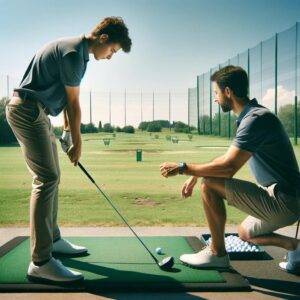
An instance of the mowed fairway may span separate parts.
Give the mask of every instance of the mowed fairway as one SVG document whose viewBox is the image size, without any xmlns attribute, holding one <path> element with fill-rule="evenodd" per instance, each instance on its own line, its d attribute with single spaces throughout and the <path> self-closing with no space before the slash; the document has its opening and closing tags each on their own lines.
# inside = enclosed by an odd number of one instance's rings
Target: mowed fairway
<svg viewBox="0 0 300 300">
<path fill-rule="evenodd" d="M 205 162 L 223 154 L 231 142 L 227 139 L 194 135 L 191 142 L 186 134 L 171 133 L 171 136 L 176 136 L 180 139 L 178 144 L 165 140 L 170 131 L 164 131 L 157 140 L 154 134 L 139 132 L 133 134 L 117 133 L 115 138 L 111 135 L 101 133 L 83 135 L 83 153 L 81 162 L 91 174 L 99 185 L 110 197 L 128 221 L 135 226 L 207 226 L 203 211 L 199 189 L 200 180 L 191 198 L 181 199 L 181 186 L 188 177 L 184 176 L 178 176 L 166 179 L 160 175 L 159 166 L 162 162 L 167 161 Z M 120 218 L 78 167 L 73 166 L 58 145 L 61 171 L 60 197 L 59 204 L 59 224 L 66 226 L 124 226 Z M 20 147 L 0 147 L 0 226 L 17 225 L 27 225 L 29 221 L 29 202 L 31 187 L 31 177 L 23 161 Z M 227 223 L 236 224 L 244 218 L 245 214 L 229 206 L 227 218 Z M 255 181 L 246 165 L 235 177 Z M 136 162 L 136 149 L 143 149 L 142 162 Z M 111 138 L 110 146 L 105 146 L 103 142 L 104 137 Z M 298 158 L 299 150 L 295 147 Z"/>
</svg>

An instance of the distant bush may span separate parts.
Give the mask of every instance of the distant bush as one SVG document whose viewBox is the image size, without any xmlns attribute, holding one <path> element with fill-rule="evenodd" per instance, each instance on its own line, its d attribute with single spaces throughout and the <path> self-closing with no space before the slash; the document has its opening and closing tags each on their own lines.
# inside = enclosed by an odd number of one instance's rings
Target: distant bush
<svg viewBox="0 0 300 300">
<path fill-rule="evenodd" d="M 179 121 L 175 123 L 174 126 L 174 131 L 176 132 L 189 133 L 190 131 L 190 129 L 188 125 L 182 122 Z"/>
<path fill-rule="evenodd" d="M 149 124 L 147 128 L 147 131 L 150 132 L 161 132 L 162 128 L 159 123 L 152 122 L 150 123 Z"/>
<path fill-rule="evenodd" d="M 94 133 L 98 132 L 98 130 L 93 123 L 85 124 L 81 123 L 80 129 L 81 133 Z"/>
<path fill-rule="evenodd" d="M 144 121 L 139 124 L 138 129 L 139 129 L 143 131 L 148 131 L 149 133 L 149 126 L 153 126 L 153 123 L 156 128 L 160 127 L 163 128 L 169 128 L 170 126 L 170 122 L 167 120 L 157 120 L 153 121 Z M 153 131 L 151 132 L 155 132 L 157 131 Z"/>
<path fill-rule="evenodd" d="M 110 123 L 105 123 L 107 124 L 104 124 L 103 128 L 103 132 L 107 132 L 112 133 L 114 132 L 114 128 L 112 127 Z"/>
<path fill-rule="evenodd" d="M 122 130 L 118 125 L 116 128 L 116 132 L 122 132 Z"/>
<path fill-rule="evenodd" d="M 143 121 L 145 122 L 141 122 L 138 127 L 138 129 L 143 130 L 141 131 L 146 131 L 150 122 Z"/>
<path fill-rule="evenodd" d="M 133 126 L 129 125 L 124 127 L 123 127 L 122 131 L 126 133 L 135 133 L 135 130 Z"/>
</svg>

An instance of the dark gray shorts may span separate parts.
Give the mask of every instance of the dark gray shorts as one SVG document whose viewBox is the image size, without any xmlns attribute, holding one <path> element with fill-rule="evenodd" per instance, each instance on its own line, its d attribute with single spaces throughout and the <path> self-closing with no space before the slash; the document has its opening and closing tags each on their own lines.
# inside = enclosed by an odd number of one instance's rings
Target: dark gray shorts
<svg viewBox="0 0 300 300">
<path fill-rule="evenodd" d="M 264 187 L 251 182 L 231 178 L 225 180 L 225 193 L 228 204 L 237 208 L 245 212 L 249 215 L 242 223 L 243 228 L 248 232 L 251 237 L 270 233 L 280 228 L 293 224 L 300 219 L 299 202 L 300 202 L 297 198 L 283 193 L 279 191 L 277 192 L 275 188 L 277 184 L 274 184 L 268 187 Z"/>
</svg>

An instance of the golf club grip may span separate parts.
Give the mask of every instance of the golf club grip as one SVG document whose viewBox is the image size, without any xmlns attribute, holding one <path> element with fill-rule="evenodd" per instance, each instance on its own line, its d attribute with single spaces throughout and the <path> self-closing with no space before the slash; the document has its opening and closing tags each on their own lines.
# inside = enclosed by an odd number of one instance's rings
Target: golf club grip
<svg viewBox="0 0 300 300">
<path fill-rule="evenodd" d="M 94 180 L 84 167 L 82 165 L 79 161 L 78 164 L 78 165 L 80 168 L 87 176 L 92 182 L 93 183 L 95 184 L 95 181 Z"/>
</svg>

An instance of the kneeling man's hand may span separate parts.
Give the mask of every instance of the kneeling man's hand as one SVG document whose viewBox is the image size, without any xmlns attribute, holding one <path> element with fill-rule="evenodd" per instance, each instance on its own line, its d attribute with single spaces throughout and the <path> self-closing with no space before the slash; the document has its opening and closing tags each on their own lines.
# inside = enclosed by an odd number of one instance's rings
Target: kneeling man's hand
<svg viewBox="0 0 300 300">
<path fill-rule="evenodd" d="M 178 163 L 170 162 L 164 162 L 164 163 L 160 165 L 160 171 L 162 176 L 167 177 L 174 176 L 179 174 L 179 165 Z"/>
</svg>

